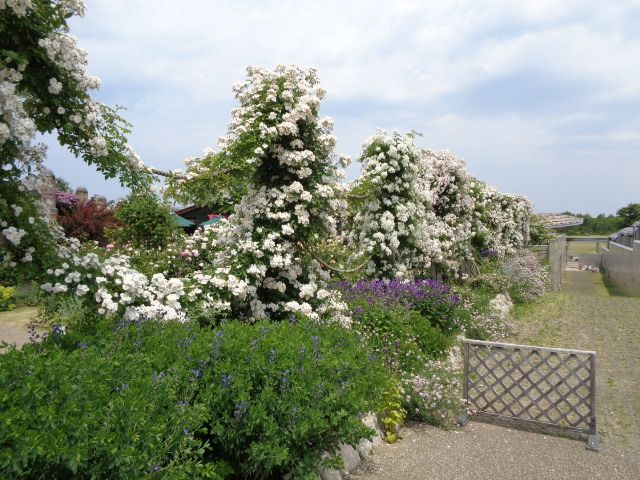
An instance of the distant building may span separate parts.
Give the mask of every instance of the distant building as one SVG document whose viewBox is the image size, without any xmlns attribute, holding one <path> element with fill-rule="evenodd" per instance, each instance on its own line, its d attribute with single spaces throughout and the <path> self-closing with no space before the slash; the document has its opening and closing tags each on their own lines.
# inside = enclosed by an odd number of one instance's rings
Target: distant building
<svg viewBox="0 0 640 480">
<path fill-rule="evenodd" d="M 563 214 L 543 213 L 538 214 L 538 215 L 543 223 L 549 228 L 555 229 L 566 228 L 577 226 L 583 224 L 584 221 L 583 218 L 571 215 Z"/>
<path fill-rule="evenodd" d="M 197 226 L 204 226 L 214 224 L 227 217 L 225 215 L 219 214 L 214 212 L 213 208 L 205 206 L 192 205 L 192 206 L 182 208 L 174 211 L 176 215 L 188 221 Z"/>
<path fill-rule="evenodd" d="M 609 236 L 610 240 L 622 245 L 632 248 L 635 235 L 638 234 L 635 232 L 639 229 L 632 227 L 626 227 L 620 230 L 616 234 Z"/>
</svg>

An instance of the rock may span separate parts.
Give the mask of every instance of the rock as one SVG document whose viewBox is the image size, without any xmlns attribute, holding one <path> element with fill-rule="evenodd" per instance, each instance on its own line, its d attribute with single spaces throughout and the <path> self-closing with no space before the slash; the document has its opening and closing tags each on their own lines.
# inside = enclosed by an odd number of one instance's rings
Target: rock
<svg viewBox="0 0 640 480">
<path fill-rule="evenodd" d="M 342 480 L 342 476 L 338 470 L 330 469 L 332 470 L 323 470 L 320 474 L 320 479 L 323 480 Z"/>
<path fill-rule="evenodd" d="M 378 434 L 375 434 L 371 441 L 373 445 L 373 447 L 377 447 L 385 443 L 382 436 Z"/>
<path fill-rule="evenodd" d="M 341 456 L 343 460 L 344 464 L 344 472 L 349 472 L 355 469 L 359 465 L 361 461 L 360 456 L 356 450 L 351 446 L 346 444 L 342 444 L 340 448 L 341 452 Z"/>
<path fill-rule="evenodd" d="M 357 447 L 357 451 L 363 461 L 369 454 L 370 454 L 373 448 L 373 444 L 372 441 L 366 439 L 362 439 L 359 443 Z"/>
<path fill-rule="evenodd" d="M 383 431 L 383 430 L 379 424 L 377 417 L 375 414 L 370 413 L 365 416 L 362 419 L 363 424 L 367 425 L 366 426 L 375 430 L 379 436 L 383 437 L 384 432 Z"/>
</svg>

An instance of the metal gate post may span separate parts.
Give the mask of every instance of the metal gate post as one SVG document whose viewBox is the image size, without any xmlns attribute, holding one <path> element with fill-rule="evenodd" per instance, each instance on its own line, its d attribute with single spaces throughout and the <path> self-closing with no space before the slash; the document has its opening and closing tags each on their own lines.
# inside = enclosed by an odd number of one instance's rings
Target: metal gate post
<svg viewBox="0 0 640 480">
<path fill-rule="evenodd" d="M 464 403 L 462 411 L 460 413 L 457 424 L 461 426 L 466 426 L 470 419 L 470 416 L 467 410 L 469 403 L 468 394 L 469 372 L 469 344 L 465 341 L 463 341 L 463 366 L 464 370 L 463 377 L 463 396 L 462 400 Z"/>
<path fill-rule="evenodd" d="M 597 431 L 596 420 L 596 369 L 597 365 L 596 354 L 594 353 L 591 357 L 591 362 L 590 395 L 591 406 L 590 419 L 590 429 L 587 441 L 587 450 L 599 451 L 599 435 Z"/>
</svg>

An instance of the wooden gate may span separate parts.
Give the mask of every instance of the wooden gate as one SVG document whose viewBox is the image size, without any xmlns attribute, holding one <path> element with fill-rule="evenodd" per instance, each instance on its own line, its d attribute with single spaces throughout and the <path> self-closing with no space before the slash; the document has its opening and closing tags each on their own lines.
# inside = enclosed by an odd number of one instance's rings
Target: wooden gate
<svg viewBox="0 0 640 480">
<path fill-rule="evenodd" d="M 464 370 L 463 397 L 467 409 L 461 414 L 459 422 L 462 426 L 469 421 L 469 411 L 475 414 L 506 418 L 514 421 L 568 431 L 587 435 L 587 449 L 599 450 L 599 439 L 596 426 L 596 353 L 592 351 L 561 349 L 480 341 L 464 339 Z"/>
</svg>

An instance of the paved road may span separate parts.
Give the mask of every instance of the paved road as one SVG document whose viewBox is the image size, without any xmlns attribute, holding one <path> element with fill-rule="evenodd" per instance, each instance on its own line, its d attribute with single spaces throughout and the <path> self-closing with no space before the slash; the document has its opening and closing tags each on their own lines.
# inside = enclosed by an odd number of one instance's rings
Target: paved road
<svg viewBox="0 0 640 480">
<path fill-rule="evenodd" d="M 381 446 L 348 478 L 385 480 L 400 479 L 553 479 L 640 479 L 640 314 L 640 298 L 614 296 L 605 288 L 599 273 L 566 271 L 563 291 L 547 295 L 544 301 L 524 309 L 518 316 L 519 334 L 510 340 L 516 342 L 550 346 L 596 350 L 599 358 L 598 413 L 601 448 L 599 452 L 586 451 L 585 442 L 521 431 L 472 421 L 467 427 L 444 431 L 425 425 L 414 425 L 402 430 L 403 439 L 395 444 Z"/>
</svg>

